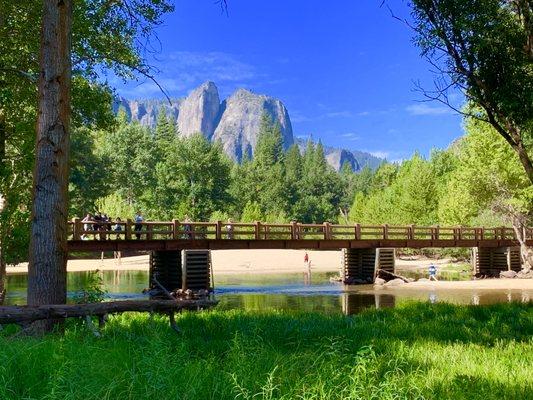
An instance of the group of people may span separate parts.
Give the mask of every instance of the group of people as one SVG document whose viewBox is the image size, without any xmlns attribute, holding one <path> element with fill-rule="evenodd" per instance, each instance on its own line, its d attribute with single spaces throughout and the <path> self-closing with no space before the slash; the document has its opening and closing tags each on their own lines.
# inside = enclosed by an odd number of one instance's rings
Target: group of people
<svg viewBox="0 0 533 400">
<path fill-rule="evenodd" d="M 122 221 L 120 217 L 115 218 L 114 220 L 106 214 L 102 214 L 101 212 L 96 212 L 94 215 L 89 213 L 82 219 L 84 234 L 80 237 L 84 240 L 89 239 L 90 232 L 98 232 L 99 238 L 105 240 L 105 233 L 113 232 L 119 234 L 124 230 Z M 96 236 L 96 234 L 92 234 Z"/>
</svg>

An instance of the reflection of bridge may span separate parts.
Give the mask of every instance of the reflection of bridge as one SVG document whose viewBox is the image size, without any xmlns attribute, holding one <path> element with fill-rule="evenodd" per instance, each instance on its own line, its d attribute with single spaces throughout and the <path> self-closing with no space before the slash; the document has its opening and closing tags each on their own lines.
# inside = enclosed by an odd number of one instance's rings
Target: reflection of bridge
<svg viewBox="0 0 533 400">
<path fill-rule="evenodd" d="M 363 225 L 307 224 L 293 223 L 287 224 L 203 222 L 182 222 L 175 220 L 167 222 L 147 222 L 137 224 L 130 220 L 123 222 L 84 222 L 77 218 L 69 223 L 68 251 L 151 251 L 151 282 L 159 285 L 159 281 L 168 290 L 179 288 L 208 289 L 211 278 L 211 266 L 209 250 L 218 249 L 294 249 L 343 250 L 342 275 L 345 282 L 354 283 L 373 283 L 375 271 L 382 268 L 394 273 L 394 248 L 448 248 L 453 247 L 474 248 L 474 272 L 497 277 L 502 270 L 520 270 L 520 256 L 516 247 L 518 243 L 512 228 L 502 227 L 494 228 L 466 227 Z M 527 243 L 533 246 L 533 230 L 527 229 Z"/>
<path fill-rule="evenodd" d="M 95 222 L 83 222 L 76 217 L 69 225 L 69 251 L 173 250 L 186 249 L 309 249 L 330 250 L 334 249 L 413 248 L 486 247 L 490 248 L 509 247 L 518 245 L 513 229 L 506 227 L 491 228 L 475 227 L 463 227 L 364 225 L 307 224 L 293 223 L 288 224 L 246 223 L 198 222 L 182 222 L 175 220 L 167 222 L 145 222 L 137 225 L 130 220 L 118 223 L 112 222 L 99 223 Z M 528 229 L 527 236 L 528 244 L 533 245 L 533 229 Z"/>
</svg>

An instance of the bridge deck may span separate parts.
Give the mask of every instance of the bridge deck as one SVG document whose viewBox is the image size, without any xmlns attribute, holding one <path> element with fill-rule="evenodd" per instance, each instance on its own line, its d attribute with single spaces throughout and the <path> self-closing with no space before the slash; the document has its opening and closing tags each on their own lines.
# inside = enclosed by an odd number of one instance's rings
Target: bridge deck
<svg viewBox="0 0 533 400">
<path fill-rule="evenodd" d="M 302 224 L 293 222 L 289 224 L 241 223 L 203 222 L 181 222 L 177 220 L 136 224 L 130 220 L 117 223 L 82 222 L 78 217 L 69 223 L 69 251 L 113 251 L 136 250 L 217 249 L 316 249 L 329 250 L 345 248 L 394 248 L 505 247 L 518 245 L 513 229 L 506 227 L 491 228 L 477 227 L 463 227 L 366 225 Z M 533 246 L 533 229 L 527 229 L 527 243 Z"/>
</svg>

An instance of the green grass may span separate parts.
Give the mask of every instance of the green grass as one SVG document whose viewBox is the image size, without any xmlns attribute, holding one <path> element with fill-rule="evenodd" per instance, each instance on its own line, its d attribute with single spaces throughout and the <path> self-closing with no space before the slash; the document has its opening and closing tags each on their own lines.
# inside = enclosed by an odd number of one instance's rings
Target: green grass
<svg viewBox="0 0 533 400">
<path fill-rule="evenodd" d="M 152 321 L 145 315 L 130 314 L 113 317 L 104 329 L 102 338 L 95 338 L 81 325 L 69 324 L 64 336 L 51 335 L 41 339 L 22 337 L 9 339 L 7 329 L 0 338 L 0 399 L 373 399 L 533 399 L 533 306 L 525 304 L 505 304 L 483 307 L 412 303 L 394 309 L 372 310 L 350 317 L 281 312 L 253 313 L 238 311 L 217 311 L 183 314 L 177 319 L 183 333 L 177 334 L 168 327 L 167 319 L 156 317 Z"/>
</svg>

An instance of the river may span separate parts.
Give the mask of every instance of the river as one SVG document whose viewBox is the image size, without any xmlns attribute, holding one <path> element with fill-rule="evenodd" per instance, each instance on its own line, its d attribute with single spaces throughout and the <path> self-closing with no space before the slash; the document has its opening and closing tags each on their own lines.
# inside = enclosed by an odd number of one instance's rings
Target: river
<svg viewBox="0 0 533 400">
<path fill-rule="evenodd" d="M 488 304 L 501 302 L 518 301 L 526 302 L 533 300 L 532 290 L 512 290 L 508 289 L 486 290 L 475 289 L 467 290 L 405 290 L 397 291 L 393 289 L 375 291 L 371 285 L 349 286 L 333 283 L 329 279 L 336 273 L 313 273 L 310 281 L 301 273 L 286 274 L 218 274 L 215 280 L 215 296 L 220 300 L 219 309 L 267 310 L 272 309 L 354 314 L 368 308 L 377 307 L 392 307 L 403 302 L 412 300 L 433 302 L 444 301 L 459 304 Z M 99 271 L 109 299 L 119 300 L 147 298 L 141 292 L 147 285 L 149 274 L 145 271 L 122 271 Z M 7 293 L 6 304 L 26 304 L 27 274 L 14 274 L 7 277 Z M 88 282 L 90 272 L 68 272 L 68 296 L 72 299 Z"/>
</svg>

